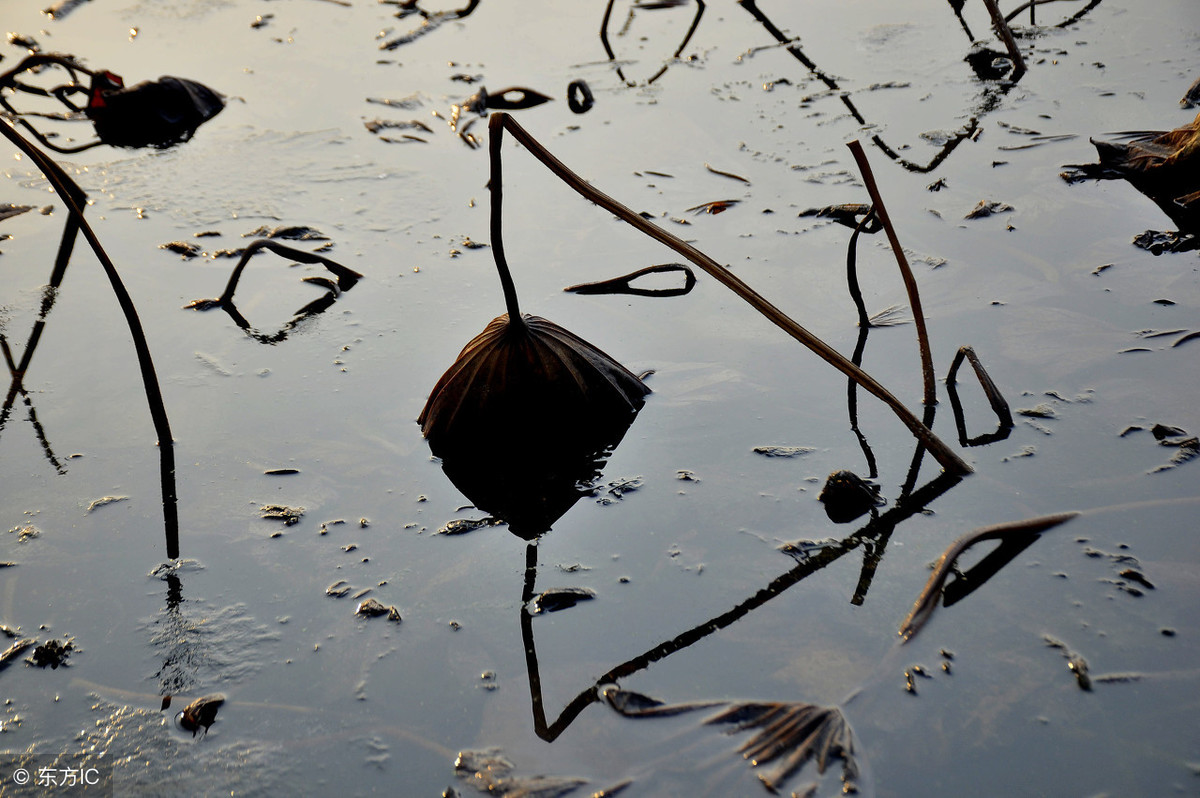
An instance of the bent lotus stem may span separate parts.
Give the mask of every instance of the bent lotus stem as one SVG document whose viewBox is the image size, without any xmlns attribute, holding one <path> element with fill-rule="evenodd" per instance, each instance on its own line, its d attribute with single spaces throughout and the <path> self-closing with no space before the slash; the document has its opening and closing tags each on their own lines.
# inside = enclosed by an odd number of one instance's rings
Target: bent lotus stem
<svg viewBox="0 0 1200 798">
<path fill-rule="evenodd" d="M 524 322 L 520 312 L 514 283 L 507 262 L 504 250 L 502 231 L 502 202 L 503 198 L 502 175 L 502 128 L 505 120 L 512 120 L 507 114 L 498 111 L 489 118 L 489 138 L 490 174 L 489 188 L 491 196 L 490 229 L 493 255 L 502 286 L 510 324 L 523 326 Z"/>
<path fill-rule="evenodd" d="M 856 160 L 872 201 L 872 210 L 884 228 L 898 265 L 914 317 L 922 368 L 924 391 L 923 402 L 927 405 L 937 404 L 936 385 L 927 330 L 917 284 L 884 205 L 864 150 L 858 140 L 853 140 L 847 145 Z"/>
<path fill-rule="evenodd" d="M 318 254 L 280 244 L 268 239 L 257 239 L 246 246 L 232 273 L 225 289 L 217 303 L 228 306 L 231 302 L 241 275 L 251 257 L 260 250 L 267 249 L 280 255 L 303 263 L 323 265 L 338 278 L 338 287 L 342 290 L 347 290 L 363 277 L 362 274 Z"/>
<path fill-rule="evenodd" d="M 759 294 L 734 274 L 705 254 L 676 236 L 648 221 L 626 206 L 591 186 L 554 156 L 505 112 L 497 112 L 492 115 L 489 124 L 493 161 L 497 160 L 503 130 L 507 130 L 543 164 L 578 193 L 678 253 L 731 290 L 777 326 L 889 406 L 946 471 L 960 476 L 971 473 L 973 469 L 943 442 L 902 403 L 881 384 L 839 352 L 810 332 Z M 498 269 L 503 259 L 502 252 L 497 251 Z M 500 279 L 505 280 L 507 269 L 504 265 Z M 494 235 L 496 219 L 493 215 Z"/>
<path fill-rule="evenodd" d="M 980 542 L 997 539 L 1005 542 L 1036 539 L 1041 533 L 1060 525 L 1079 515 L 1079 512 L 1071 511 L 1012 522 L 999 524 L 978 529 L 959 538 L 943 554 L 936 564 L 928 582 L 898 631 L 904 642 L 910 640 L 928 621 L 934 610 L 957 560 L 965 551 Z"/>
<path fill-rule="evenodd" d="M 167 557 L 174 560 L 179 557 L 178 518 L 178 503 L 175 485 L 174 443 L 161 390 L 145 334 L 133 302 L 114 264 L 105 251 L 82 211 L 87 195 L 58 164 L 20 136 L 12 122 L 0 125 L 0 132 L 34 161 L 66 205 L 71 217 L 85 237 L 105 272 L 123 313 L 132 337 L 151 417 L 158 438 Z"/>
</svg>

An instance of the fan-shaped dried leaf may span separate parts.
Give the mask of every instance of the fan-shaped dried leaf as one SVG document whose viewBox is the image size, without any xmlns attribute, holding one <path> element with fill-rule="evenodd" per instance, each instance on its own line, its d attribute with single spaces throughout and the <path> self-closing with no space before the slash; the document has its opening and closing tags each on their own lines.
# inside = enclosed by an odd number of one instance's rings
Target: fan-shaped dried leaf
<svg viewBox="0 0 1200 798">
<path fill-rule="evenodd" d="M 756 769 L 777 761 L 769 772 L 759 773 L 759 778 L 768 789 L 775 792 L 810 759 L 816 761 L 818 773 L 823 774 L 833 759 L 841 759 L 843 790 L 847 794 L 855 792 L 859 769 L 855 758 L 853 733 L 842 711 L 835 707 L 823 707 L 802 702 L 748 702 L 730 704 L 704 721 L 704 725 L 732 725 L 731 733 L 756 730 L 755 734 L 739 747 L 739 751 Z M 710 701 L 668 704 L 645 695 L 611 686 L 602 693 L 610 706 L 624 716 L 641 718 L 671 716 L 726 703 Z"/>
</svg>

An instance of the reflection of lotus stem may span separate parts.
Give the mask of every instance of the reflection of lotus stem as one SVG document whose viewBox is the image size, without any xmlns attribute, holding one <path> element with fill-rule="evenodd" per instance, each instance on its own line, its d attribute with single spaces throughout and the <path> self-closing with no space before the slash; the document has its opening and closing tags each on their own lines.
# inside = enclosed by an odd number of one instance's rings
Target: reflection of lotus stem
<svg viewBox="0 0 1200 798">
<path fill-rule="evenodd" d="M 506 113 L 496 112 L 489 123 L 492 152 L 498 153 L 502 131 L 506 129 L 552 172 L 580 194 L 681 255 L 736 293 L 760 313 L 827 362 L 887 404 L 947 471 L 958 475 L 972 473 L 972 468 L 956 454 L 879 382 L 777 308 L 731 272 L 697 249 L 669 232 L 648 221 L 626 206 L 591 186 L 557 159 Z M 502 254 L 497 252 L 498 268 L 502 262 Z M 507 274 L 505 267 L 501 272 L 502 282 Z M 493 215 L 493 236 L 497 218 Z"/>
<path fill-rule="evenodd" d="M 104 269 L 124 315 L 131 334 L 152 419 L 158 438 L 162 484 L 167 556 L 171 559 L 179 557 L 177 499 L 174 478 L 175 469 L 172 436 L 162 395 L 144 331 L 132 300 L 117 271 L 83 213 L 83 202 L 86 194 L 53 160 L 24 140 L 10 123 L 0 125 L 0 132 L 30 157 L 47 178 L 67 207 Z"/>
<path fill-rule="evenodd" d="M 323 265 L 338 277 L 340 289 L 346 290 L 359 280 L 363 275 L 321 255 L 287 246 L 268 239 L 257 239 L 246 246 L 232 273 L 225 289 L 218 301 L 223 305 L 230 305 L 241 275 L 251 257 L 262 249 L 268 249 L 280 255 L 303 263 Z"/>
<path fill-rule="evenodd" d="M 924 389 L 924 404 L 931 405 L 937 403 L 936 386 L 926 325 L 916 282 L 885 208 L 864 151 L 860 143 L 856 139 L 847 144 L 858 165 L 864 181 L 872 200 L 874 213 L 884 227 L 899 268 L 909 300 L 916 328 L 922 368 Z"/>
<path fill-rule="evenodd" d="M 505 299 L 510 324 L 523 328 L 524 324 L 519 308 L 515 288 L 504 252 L 502 233 L 502 160 L 501 156 L 502 126 L 509 117 L 502 113 L 494 113 L 489 121 L 489 147 L 491 167 L 489 187 L 491 194 L 491 208 L 490 223 L 493 255 L 499 275 Z"/>
</svg>

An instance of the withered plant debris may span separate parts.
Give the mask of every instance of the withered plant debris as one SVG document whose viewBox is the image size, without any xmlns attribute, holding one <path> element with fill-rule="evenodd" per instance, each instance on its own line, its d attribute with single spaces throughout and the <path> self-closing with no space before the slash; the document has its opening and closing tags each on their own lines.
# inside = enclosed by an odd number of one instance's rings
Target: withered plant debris
<svg viewBox="0 0 1200 798">
<path fill-rule="evenodd" d="M 498 111 L 490 119 L 490 140 L 496 142 L 493 161 L 498 167 L 499 141 L 502 131 L 507 130 L 533 155 L 578 193 L 681 255 L 735 293 L 778 327 L 889 406 L 946 471 L 959 475 L 970 474 L 972 469 L 890 392 L 854 363 L 778 309 L 729 270 L 675 235 L 648 221 L 641 215 L 595 188 L 569 169 L 508 115 Z M 919 305 L 910 289 L 914 315 L 919 317 Z M 881 208 L 880 216 L 886 230 L 889 226 Z M 926 368 L 926 387 L 933 379 Z M 494 178 L 490 184 L 494 190 L 499 181 Z M 894 234 L 889 232 L 889 239 L 894 241 Z M 498 240 L 495 229 L 492 238 Z M 922 337 L 919 325 L 918 338 Z"/>
<path fill-rule="evenodd" d="M 513 798 L 562 798 L 587 783 L 586 779 L 540 775 L 530 776 L 513 775 L 515 767 L 502 753 L 500 748 L 487 748 L 478 750 L 464 750 L 459 753 L 454 762 L 455 773 L 459 779 L 481 793 L 497 796 L 509 796 Z M 615 795 L 614 788 L 595 794 L 600 795 Z"/>
<path fill-rule="evenodd" d="M 812 759 L 821 775 L 834 760 L 842 760 L 842 793 L 856 793 L 859 772 L 852 729 L 841 710 L 836 707 L 823 707 L 802 702 L 753 702 L 737 703 L 705 701 L 671 705 L 644 695 L 610 686 L 604 689 L 603 696 L 614 710 L 627 717 L 637 718 L 664 717 L 720 706 L 725 707 L 704 720 L 704 725 L 732 726 L 730 733 L 755 731 L 737 750 L 756 769 L 763 784 L 772 794 L 781 791 L 788 779 Z"/>
<path fill-rule="evenodd" d="M 712 173 L 739 181 L 746 184 L 750 184 L 752 182 L 744 177 L 733 173 L 717 169 L 706 162 L 704 165 L 705 169 Z"/>
<path fill-rule="evenodd" d="M 1187 232 L 1147 230 L 1134 236 L 1131 243 L 1138 248 L 1145 250 L 1156 256 L 1166 253 L 1182 253 L 1200 249 L 1200 235 Z"/>
<path fill-rule="evenodd" d="M 936 563 L 930 578 L 898 632 L 906 643 L 927 623 L 943 594 L 945 606 L 950 606 L 977 589 L 1039 537 L 1041 533 L 1057 526 L 1076 516 L 1077 512 L 1067 512 L 981 528 L 961 537 L 946 550 Z M 956 569 L 957 560 L 969 549 L 986 540 L 1000 540 L 1001 544 L 965 573 L 958 575 Z M 955 575 L 954 581 L 947 585 L 947 579 Z"/>
<path fill-rule="evenodd" d="M 240 257 L 221 296 L 216 299 L 198 299 L 187 304 L 183 308 L 204 311 L 220 308 L 227 312 L 236 324 L 261 343 L 274 344 L 284 340 L 292 329 L 306 318 L 321 313 L 333 304 L 341 293 L 354 287 L 363 275 L 315 252 L 296 249 L 279 243 L 269 238 L 258 238 L 237 253 Z M 337 278 L 336 286 L 330 282 L 320 283 L 328 288 L 325 295 L 297 310 L 293 318 L 274 334 L 266 334 L 257 332 L 235 306 L 233 299 L 240 277 L 251 257 L 265 249 L 279 255 L 302 263 L 322 265 Z M 301 227 L 275 228 L 272 234 L 282 230 L 284 237 L 295 235 L 301 237 L 321 234 L 311 228 Z M 214 257 L 223 253 L 213 252 Z"/>
<path fill-rule="evenodd" d="M 369 618 L 387 616 L 389 621 L 400 622 L 402 619 L 400 614 L 396 607 L 385 605 L 373 598 L 368 598 L 361 602 L 355 609 L 355 614 L 361 616 Z"/>
<path fill-rule="evenodd" d="M 43 668 L 48 666 L 54 669 L 68 665 L 69 654 L 76 649 L 72 640 L 59 641 L 52 639 L 37 645 L 28 661 L 35 666 Z"/>
<path fill-rule="evenodd" d="M 835 523 L 847 523 L 860 517 L 876 507 L 884 505 L 885 501 L 879 494 L 880 489 L 878 485 L 847 470 L 838 470 L 829 475 L 817 499 L 823 504 L 827 516 Z"/>
<path fill-rule="evenodd" d="M 964 346 L 958 350 L 953 360 L 946 379 L 947 391 L 949 395 L 961 445 L 966 446 L 980 446 L 1006 439 L 1010 435 L 1014 422 L 1009 406 L 972 347 Z M 963 409 L 957 390 L 957 372 L 964 360 L 969 362 L 988 401 L 997 418 L 998 426 L 995 431 L 972 438 L 968 437 Z"/>
<path fill-rule="evenodd" d="M 572 607 L 582 601 L 594 599 L 596 595 L 595 591 L 587 588 L 573 587 L 561 587 L 557 588 L 549 588 L 538 595 L 530 604 L 528 609 L 531 614 L 539 614 L 545 612 L 554 612 Z"/>
<path fill-rule="evenodd" d="M 17 216 L 34 208 L 34 206 L 28 205 L 18 205 L 11 203 L 0 203 L 0 221 Z"/>
<path fill-rule="evenodd" d="M 299 225 L 289 225 L 270 227 L 263 225 L 247 233 L 241 234 L 245 237 L 263 237 L 271 239 L 330 241 L 329 237 L 318 230 L 309 226 Z"/>
<path fill-rule="evenodd" d="M 260 508 L 261 517 L 265 519 L 274 520 L 282 520 L 286 526 L 291 526 L 299 522 L 305 511 L 305 507 L 290 507 L 285 505 L 275 504 L 267 504 Z"/>
<path fill-rule="evenodd" d="M 572 285 L 563 290 L 567 292 L 592 295 L 605 294 L 621 294 L 652 297 L 666 297 L 686 295 L 695 287 L 696 279 L 692 270 L 684 264 L 672 263 L 654 265 L 642 268 L 625 275 L 601 281 Z M 631 283 L 638 278 L 650 274 L 683 272 L 685 280 L 682 287 L 653 289 L 636 287 Z"/>
<path fill-rule="evenodd" d="M 984 218 L 1001 213 L 1010 212 L 1014 210 L 1012 206 L 1002 202 L 987 200 L 981 200 L 973 209 L 964 216 L 965 219 L 977 219 Z"/>
<path fill-rule="evenodd" d="M 1157 473 L 1170 470 L 1190 461 L 1200 456 L 1200 437 L 1191 435 L 1181 428 L 1162 424 L 1154 424 L 1149 430 L 1160 446 L 1177 449 L 1167 463 L 1150 469 L 1147 473 Z M 1145 431 L 1146 427 L 1139 425 L 1133 425 L 1125 429 L 1120 433 L 1120 437 L 1125 437 L 1136 431 Z M 1181 342 L 1185 339 L 1180 339 L 1175 345 Z"/>
<path fill-rule="evenodd" d="M 491 517 L 486 517 L 481 519 L 452 519 L 439 528 L 435 534 L 448 535 L 460 535 L 504 523 L 502 519 Z"/>
<path fill-rule="evenodd" d="M 70 55 L 32 54 L 0 76 L 0 88 L 10 90 L 13 96 L 23 93 L 58 99 L 73 118 L 87 119 L 93 123 L 97 139 L 79 146 L 59 147 L 32 125 L 4 94 L 0 94 L 0 105 L 11 114 L 45 146 L 62 153 L 78 152 L 102 144 L 131 148 L 148 147 L 165 148 L 189 140 L 200 125 L 217 115 L 224 107 L 224 100 L 218 93 L 195 81 L 168 76 L 126 87 L 122 77 L 108 70 L 89 70 Z M 58 67 L 66 72 L 67 82 L 50 89 L 22 82 L 19 78 L 26 73 L 39 73 L 49 67 Z M 81 105 L 71 98 L 80 95 Z"/>
<path fill-rule="evenodd" d="M 203 253 L 201 247 L 194 243 L 182 241 L 172 241 L 158 246 L 160 248 L 180 255 L 182 259 L 191 259 L 199 256 Z"/>
<path fill-rule="evenodd" d="M 6 668 L 19 658 L 22 653 L 30 647 L 36 645 L 36 639 L 30 638 L 27 638 L 18 640 L 10 645 L 7 649 L 0 654 L 0 671 Z"/>
<path fill-rule="evenodd" d="M 1089 674 L 1089 668 L 1085 659 L 1079 654 L 1073 651 L 1063 642 L 1049 635 L 1044 635 L 1043 639 L 1048 647 L 1059 650 L 1067 661 L 1067 667 L 1074 676 L 1079 687 L 1085 691 L 1092 691 L 1092 680 Z"/>
<path fill-rule="evenodd" d="M 759 446 L 753 447 L 752 452 L 768 457 L 776 457 L 789 458 L 802 456 L 816 451 L 816 447 L 796 446 L 770 445 Z"/>
<path fill-rule="evenodd" d="M 339 580 L 326 587 L 326 595 L 335 598 L 342 598 L 349 594 L 353 588 L 349 583 L 344 580 Z"/>
<path fill-rule="evenodd" d="M 706 213 L 712 215 L 720 214 L 741 202 L 739 199 L 726 199 L 724 200 L 715 200 L 691 207 L 685 210 L 697 214 Z"/>
<path fill-rule="evenodd" d="M 210 727 L 215 723 L 217 712 L 227 699 L 223 694 L 211 694 L 194 700 L 186 706 L 176 717 L 176 721 L 184 730 L 192 732 L 194 738 L 202 728 L 206 735 Z"/>
<path fill-rule="evenodd" d="M 1090 179 L 1124 179 L 1149 198 L 1180 228 L 1180 234 L 1200 234 L 1200 114 L 1190 123 L 1170 131 L 1135 131 L 1110 134 L 1105 138 L 1091 138 L 1099 157 L 1099 164 L 1069 165 L 1061 175 L 1069 183 Z"/>
</svg>

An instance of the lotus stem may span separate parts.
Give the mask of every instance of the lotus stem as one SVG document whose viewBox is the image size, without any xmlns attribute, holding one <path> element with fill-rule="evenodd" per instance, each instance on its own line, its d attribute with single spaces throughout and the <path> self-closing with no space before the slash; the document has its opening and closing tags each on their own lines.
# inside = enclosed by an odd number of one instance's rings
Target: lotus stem
<svg viewBox="0 0 1200 798">
<path fill-rule="evenodd" d="M 22 138 L 12 123 L 0 124 L 0 132 L 34 161 L 67 206 L 104 269 L 130 330 L 152 419 L 158 438 L 167 555 L 169 559 L 176 559 L 179 555 L 177 498 L 175 484 L 175 466 L 172 435 L 160 387 L 144 331 L 132 300 L 113 263 L 103 248 L 97 236 L 84 216 L 82 204 L 86 194 L 54 161 Z"/>
<path fill-rule="evenodd" d="M 946 582 L 958 557 L 971 547 L 982 541 L 998 539 L 1006 542 L 1021 539 L 1034 539 L 1042 533 L 1077 516 L 1079 512 L 1065 512 L 980 528 L 959 538 L 946 550 L 936 564 L 934 570 L 921 594 L 917 599 L 909 615 L 901 625 L 899 633 L 905 643 L 912 638 L 925 624 L 933 612 L 941 595 Z"/>
<path fill-rule="evenodd" d="M 936 385 L 928 336 L 917 284 L 884 205 L 864 150 L 858 140 L 853 140 L 847 145 L 855 158 L 872 201 L 873 212 L 883 225 L 895 257 L 906 289 L 916 328 L 922 368 L 924 391 L 923 402 L 927 405 L 937 404 Z"/>
<path fill-rule="evenodd" d="M 1006 21 L 995 0 L 982 0 L 991 17 L 995 31 L 1005 46 L 1013 63 L 1013 70 L 1009 80 L 1013 83 L 1019 81 L 1026 71 L 1025 62 L 1013 36 L 1011 29 Z"/>
<path fill-rule="evenodd" d="M 268 249 L 279 255 L 304 263 L 323 265 L 338 277 L 339 289 L 346 290 L 354 285 L 363 275 L 336 262 L 317 254 L 284 245 L 268 239 L 256 239 L 245 248 L 227 283 L 226 287 L 218 301 L 222 305 L 230 305 L 242 272 L 252 256 L 262 249 Z"/>
<path fill-rule="evenodd" d="M 502 132 L 506 129 L 552 172 L 578 193 L 678 253 L 738 295 L 760 313 L 835 368 L 851 378 L 890 407 L 900 419 L 948 472 L 958 475 L 971 474 L 972 468 L 956 454 L 880 383 L 837 351 L 785 314 L 730 271 L 696 248 L 647 220 L 623 204 L 591 186 L 554 156 L 505 112 L 495 112 L 489 124 L 494 165 L 497 160 Z M 504 268 L 501 272 L 502 281 L 507 272 Z M 499 267 L 503 258 L 497 257 Z"/>
<path fill-rule="evenodd" d="M 492 114 L 489 121 L 490 178 L 489 187 L 491 198 L 490 224 L 492 251 L 504 294 L 510 324 L 524 325 L 519 307 L 514 283 L 505 256 L 502 231 L 502 202 L 503 198 L 502 175 L 502 152 L 503 128 L 505 121 L 512 119 L 506 114 L 499 112 Z"/>
</svg>

